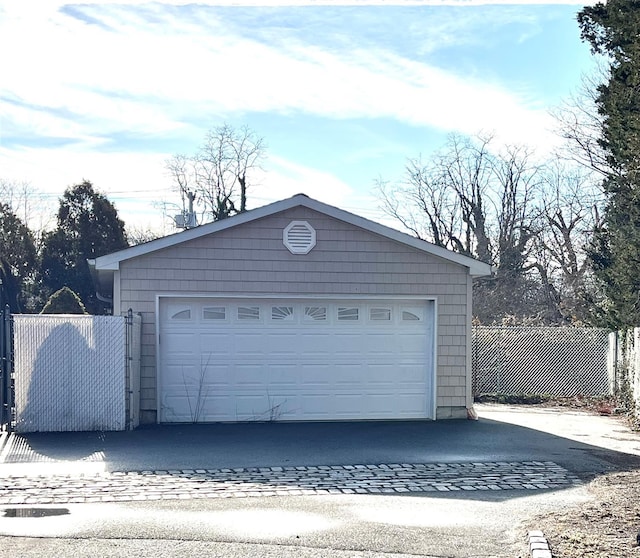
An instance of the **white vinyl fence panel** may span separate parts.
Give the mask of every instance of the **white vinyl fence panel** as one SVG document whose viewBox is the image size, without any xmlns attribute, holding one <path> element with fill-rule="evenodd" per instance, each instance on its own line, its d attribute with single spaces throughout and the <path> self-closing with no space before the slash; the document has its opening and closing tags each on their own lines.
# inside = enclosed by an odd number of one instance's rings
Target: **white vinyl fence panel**
<svg viewBox="0 0 640 558">
<path fill-rule="evenodd" d="M 71 316 L 15 315 L 14 320 L 14 368 L 16 432 L 29 432 L 123 430 L 126 426 L 126 413 L 125 318 L 113 316 Z"/>
</svg>

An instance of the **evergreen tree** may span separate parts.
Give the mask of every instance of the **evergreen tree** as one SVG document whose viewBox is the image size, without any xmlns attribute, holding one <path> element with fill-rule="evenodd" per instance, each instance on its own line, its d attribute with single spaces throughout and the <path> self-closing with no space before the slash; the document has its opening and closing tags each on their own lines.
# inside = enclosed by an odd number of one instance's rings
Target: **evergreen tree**
<svg viewBox="0 0 640 558">
<path fill-rule="evenodd" d="M 66 190 L 60 201 L 56 229 L 44 235 L 41 266 L 42 280 L 49 292 L 54 292 L 66 286 L 76 293 L 84 303 L 88 311 L 93 314 L 104 313 L 106 305 L 97 299 L 87 260 L 128 247 L 123 221 L 119 219 L 116 208 L 105 196 L 95 191 L 92 184 L 87 180 Z"/>
<path fill-rule="evenodd" d="M 601 3 L 584 8 L 578 16 L 582 39 L 590 43 L 593 54 L 607 57 L 609 68 L 609 80 L 598 87 L 596 102 L 602 118 L 601 145 L 605 152 L 610 172 L 602 184 L 607 198 L 603 224 L 595 232 L 590 254 L 596 278 L 604 296 L 600 309 L 600 320 L 606 325 L 616 328 L 640 325 L 640 57 L 640 0 L 609 0 L 606 5 Z"/>
<path fill-rule="evenodd" d="M 41 312 L 41 314 L 87 314 L 85 306 L 75 292 L 65 286 L 51 295 Z"/>
<path fill-rule="evenodd" d="M 10 305 L 12 312 L 19 312 L 24 311 L 27 301 L 27 291 L 29 282 L 33 282 L 33 275 L 36 269 L 36 249 L 32 233 L 24 224 L 11 210 L 8 205 L 0 203 L 0 279 L 2 279 L 2 289 L 6 303 Z"/>
</svg>

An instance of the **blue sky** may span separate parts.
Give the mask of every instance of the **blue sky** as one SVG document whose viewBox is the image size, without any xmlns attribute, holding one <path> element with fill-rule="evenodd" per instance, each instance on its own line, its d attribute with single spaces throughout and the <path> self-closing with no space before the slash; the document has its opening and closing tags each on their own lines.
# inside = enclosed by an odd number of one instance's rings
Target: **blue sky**
<svg viewBox="0 0 640 558">
<path fill-rule="evenodd" d="M 30 182 L 33 187 L 46 193 L 53 213 L 65 188 L 86 178 L 109 197 L 127 223 L 172 232 L 157 203 L 177 201 L 163 162 L 174 153 L 193 154 L 207 130 L 220 124 L 247 125 L 266 140 L 268 157 L 248 200 L 252 208 L 300 192 L 376 220 L 385 221 L 374 192 L 374 180 L 400 178 L 406 158 L 428 154 L 444 144 L 449 133 L 493 132 L 498 142 L 529 145 L 542 157 L 557 141 L 548 111 L 574 91 L 593 63 L 587 46 L 580 42 L 575 16 L 583 4 L 571 3 L 411 2 L 343 5 L 339 2 L 248 5 L 200 2 L 101 2 L 90 0 L 75 4 L 51 0 L 0 0 L 0 135 L 0 178 Z"/>
</svg>

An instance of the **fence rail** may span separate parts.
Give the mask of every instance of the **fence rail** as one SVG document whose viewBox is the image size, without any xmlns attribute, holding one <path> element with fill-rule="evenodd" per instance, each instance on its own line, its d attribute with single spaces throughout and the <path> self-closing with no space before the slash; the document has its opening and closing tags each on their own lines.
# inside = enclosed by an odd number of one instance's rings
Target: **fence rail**
<svg viewBox="0 0 640 558">
<path fill-rule="evenodd" d="M 603 329 L 589 328 L 547 327 L 474 327 L 472 337 L 473 395 L 484 393 L 522 394 L 546 394 L 562 396 L 581 395 L 597 396 L 610 394 L 610 385 L 608 361 L 609 353 L 609 332 Z"/>
</svg>

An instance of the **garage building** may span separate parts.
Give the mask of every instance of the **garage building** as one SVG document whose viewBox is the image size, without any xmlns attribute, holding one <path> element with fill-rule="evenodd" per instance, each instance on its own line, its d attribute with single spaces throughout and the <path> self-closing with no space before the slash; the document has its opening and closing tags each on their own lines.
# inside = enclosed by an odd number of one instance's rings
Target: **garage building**
<svg viewBox="0 0 640 558">
<path fill-rule="evenodd" d="M 100 294 L 112 297 L 115 315 L 131 309 L 143 316 L 140 417 L 142 423 L 268 421 L 430 419 L 465 417 L 471 402 L 471 307 L 473 278 L 491 273 L 489 266 L 300 194 L 279 202 L 92 260 Z"/>
</svg>

